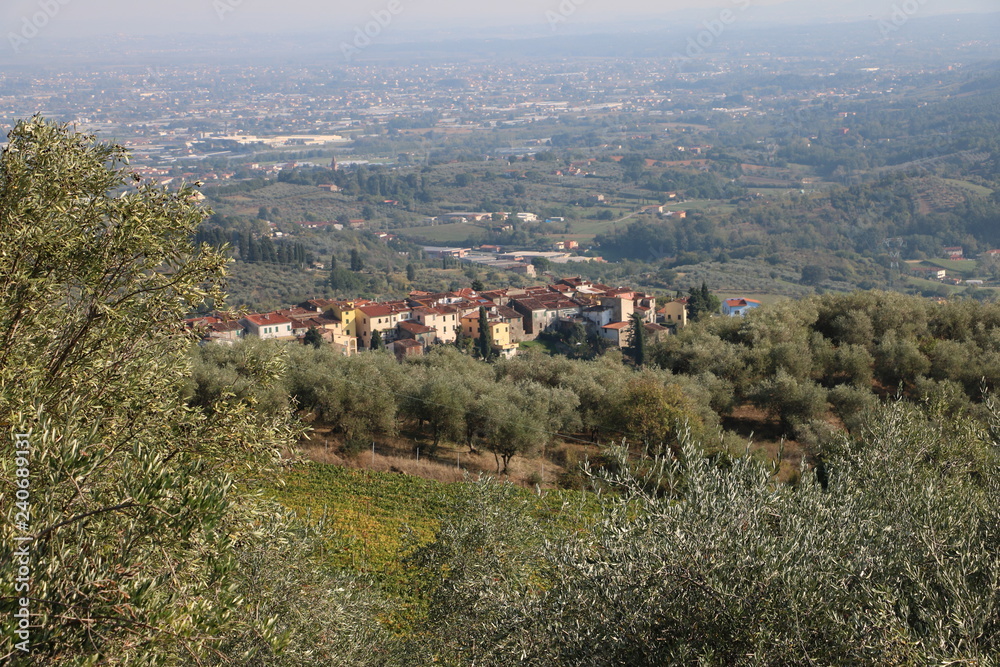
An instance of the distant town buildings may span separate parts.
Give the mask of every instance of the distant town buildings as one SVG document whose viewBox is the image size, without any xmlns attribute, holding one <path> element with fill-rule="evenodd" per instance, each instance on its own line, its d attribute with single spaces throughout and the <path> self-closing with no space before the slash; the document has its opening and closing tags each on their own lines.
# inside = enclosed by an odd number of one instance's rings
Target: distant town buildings
<svg viewBox="0 0 1000 667">
<path fill-rule="evenodd" d="M 540 334 L 578 325 L 588 332 L 620 346 L 628 344 L 634 315 L 638 313 L 647 333 L 654 339 L 677 331 L 687 325 L 687 298 L 671 300 L 658 307 L 655 296 L 628 288 L 615 288 L 577 277 L 565 278 L 548 285 L 476 292 L 468 288 L 442 293 L 413 292 L 405 299 L 387 301 L 312 299 L 289 308 L 235 318 L 222 313 L 186 320 L 187 327 L 201 334 L 203 341 L 229 345 L 247 336 L 276 340 L 305 341 L 311 329 L 346 356 L 371 347 L 377 331 L 381 344 L 401 358 L 422 354 L 434 345 L 453 343 L 461 336 L 476 339 L 480 336 L 481 312 L 485 317 L 496 354 L 509 357 L 515 354 L 521 342 L 535 340 Z M 723 314 L 739 316 L 761 304 L 751 299 L 727 299 L 723 304 Z"/>
</svg>

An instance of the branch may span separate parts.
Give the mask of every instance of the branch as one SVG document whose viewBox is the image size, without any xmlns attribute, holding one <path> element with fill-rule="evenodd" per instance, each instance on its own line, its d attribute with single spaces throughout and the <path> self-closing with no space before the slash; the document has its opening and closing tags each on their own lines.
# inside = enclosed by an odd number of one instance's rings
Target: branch
<svg viewBox="0 0 1000 667">
<path fill-rule="evenodd" d="M 56 530 L 62 527 L 101 513 L 110 512 L 136 507 L 143 507 L 143 505 L 129 501 L 118 505 L 94 510 L 80 514 L 47 528 L 32 538 L 33 542 L 40 541 Z"/>
</svg>

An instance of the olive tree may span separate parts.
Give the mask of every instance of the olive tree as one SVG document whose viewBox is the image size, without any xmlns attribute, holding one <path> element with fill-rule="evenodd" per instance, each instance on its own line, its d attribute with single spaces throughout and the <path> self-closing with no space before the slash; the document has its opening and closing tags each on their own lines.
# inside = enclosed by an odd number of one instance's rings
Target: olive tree
<svg viewBox="0 0 1000 667">
<path fill-rule="evenodd" d="M 257 585 L 247 588 L 251 554 L 274 560 L 274 550 L 289 533 L 284 519 L 261 503 L 255 489 L 272 472 L 278 449 L 291 443 L 294 432 L 287 410 L 255 411 L 258 395 L 238 388 L 202 398 L 202 405 L 187 405 L 190 341 L 179 322 L 208 297 L 222 301 L 219 284 L 228 260 L 222 250 L 193 246 L 190 239 L 207 213 L 195 204 L 191 187 L 171 193 L 130 176 L 126 151 L 37 118 L 17 124 L 0 159 L 0 394 L 0 421 L 5 441 L 0 466 L 0 505 L 5 519 L 0 526 L 0 661 L 28 664 L 174 664 L 254 660 L 268 654 L 267 664 L 281 664 L 281 649 L 311 644 L 293 618 L 278 619 L 278 609 L 267 604 L 276 580 L 261 577 Z M 248 384 L 277 382 L 282 362 L 267 355 L 253 355 L 238 373 Z M 15 646 L 14 610 L 24 598 L 30 615 L 27 653 Z M 322 589 L 316 615 L 338 623 L 328 612 L 339 592 Z M 28 454 L 14 458 L 15 434 L 24 434 L 18 446 Z M 286 586 L 297 587 L 296 568 L 288 569 Z M 20 568 L 23 576 L 28 588 L 14 589 Z"/>
<path fill-rule="evenodd" d="M 679 455 L 631 464 L 623 447 L 616 451 L 618 464 L 595 476 L 603 488 L 584 531 L 577 525 L 560 532 L 514 498 L 507 512 L 495 508 L 497 490 L 488 484 L 479 491 L 481 510 L 450 513 L 435 543 L 421 553 L 432 593 L 431 631 L 414 641 L 413 664 L 540 665 L 589 665 L 992 664 L 1000 645 L 1000 538 L 996 530 L 1000 497 L 994 428 L 899 403 L 875 410 L 857 437 L 843 437 L 822 452 L 820 468 L 805 471 L 796 487 L 774 484 L 774 468 L 749 457 L 729 458 L 720 466 L 683 435 Z"/>
</svg>

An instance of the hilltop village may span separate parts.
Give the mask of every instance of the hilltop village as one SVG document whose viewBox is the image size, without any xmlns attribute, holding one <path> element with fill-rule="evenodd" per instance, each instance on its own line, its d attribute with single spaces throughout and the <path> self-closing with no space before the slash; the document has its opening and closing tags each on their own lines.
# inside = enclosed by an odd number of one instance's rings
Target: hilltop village
<svg viewBox="0 0 1000 667">
<path fill-rule="evenodd" d="M 522 342 L 535 340 L 540 334 L 582 326 L 588 335 L 599 337 L 613 346 L 625 346 L 629 342 L 633 320 L 641 321 L 650 340 L 674 333 L 688 324 L 688 297 L 673 299 L 658 306 L 656 296 L 623 287 L 615 288 L 576 277 L 537 287 L 476 291 L 470 288 L 441 293 L 413 292 L 406 299 L 380 302 L 363 299 L 311 299 L 286 309 L 240 316 L 220 312 L 186 320 L 185 325 L 201 334 L 204 341 L 230 345 L 246 336 L 290 341 L 323 340 L 347 356 L 384 346 L 400 358 L 422 354 L 432 345 L 454 343 L 461 337 L 479 339 L 482 322 L 488 326 L 494 354 L 505 357 L 513 357 Z M 761 304 L 749 299 L 728 299 L 722 304 L 722 314 L 736 316 Z"/>
</svg>

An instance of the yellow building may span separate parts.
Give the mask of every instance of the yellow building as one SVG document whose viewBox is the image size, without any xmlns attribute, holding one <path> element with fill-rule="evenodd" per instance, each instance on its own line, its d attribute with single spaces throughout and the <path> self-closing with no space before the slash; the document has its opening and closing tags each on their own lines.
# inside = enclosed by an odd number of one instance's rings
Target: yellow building
<svg viewBox="0 0 1000 667">
<path fill-rule="evenodd" d="M 505 321 L 497 315 L 488 313 L 488 323 L 491 329 L 493 344 L 494 348 L 498 349 L 503 356 L 511 357 L 519 345 L 511 341 L 511 328 L 510 323 Z M 480 334 L 479 313 L 475 312 L 461 318 L 461 326 L 464 333 L 477 340 Z"/>
<path fill-rule="evenodd" d="M 688 314 L 687 310 L 688 298 L 681 298 L 666 303 L 663 308 L 657 311 L 662 317 L 661 323 L 668 326 L 674 326 L 678 328 L 682 328 L 686 326 L 688 322 Z"/>
<path fill-rule="evenodd" d="M 339 301 L 330 306 L 328 312 L 332 313 L 335 318 L 341 322 L 343 333 L 348 336 L 355 337 L 357 336 L 356 322 L 357 318 L 357 301 Z"/>
</svg>

